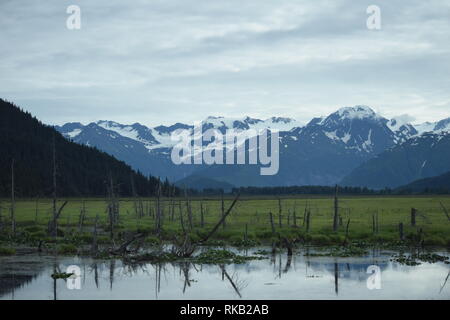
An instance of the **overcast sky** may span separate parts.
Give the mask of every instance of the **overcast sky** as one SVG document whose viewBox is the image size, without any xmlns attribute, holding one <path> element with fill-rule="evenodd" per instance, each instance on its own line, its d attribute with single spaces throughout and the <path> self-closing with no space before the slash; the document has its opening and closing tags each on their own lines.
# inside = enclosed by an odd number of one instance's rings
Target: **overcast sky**
<svg viewBox="0 0 450 320">
<path fill-rule="evenodd" d="M 210 115 L 267 117 L 286 116 L 305 122 L 315 116 L 326 115 L 340 107 L 365 104 L 387 117 L 408 114 L 413 122 L 434 121 L 450 116 L 450 1 L 396 0 L 342 1 L 258 0 L 151 0 L 145 1 L 93 0 L 0 0 L 0 97 L 12 100 L 48 124 L 60 124 L 73 121 L 88 122 L 102 119 L 128 123 L 140 122 L 147 125 L 167 124 L 200 120 Z M 73 3 L 81 7 L 81 30 L 70 30 L 66 28 L 67 7 Z M 366 27 L 367 7 L 373 4 L 381 8 L 381 30 L 370 30 Z"/>
</svg>

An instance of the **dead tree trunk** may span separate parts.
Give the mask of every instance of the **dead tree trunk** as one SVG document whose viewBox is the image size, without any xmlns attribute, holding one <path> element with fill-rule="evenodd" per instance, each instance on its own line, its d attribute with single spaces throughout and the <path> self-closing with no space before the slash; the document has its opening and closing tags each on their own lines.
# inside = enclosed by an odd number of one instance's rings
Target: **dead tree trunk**
<svg viewBox="0 0 450 320">
<path fill-rule="evenodd" d="M 80 208 L 79 222 L 79 231 L 81 234 L 83 226 L 85 218 L 86 213 L 85 202 L 83 199 L 81 209 Z"/>
<path fill-rule="evenodd" d="M 272 212 L 269 212 L 269 215 L 271 227 L 272 233 L 275 234 L 275 229 L 273 216 Z"/>
<path fill-rule="evenodd" d="M 335 233 L 338 229 L 338 219 L 339 215 L 338 210 L 338 195 L 337 197 L 338 191 L 338 185 L 336 185 L 335 188 L 334 206 L 334 210 L 333 225 L 333 230 Z"/>
<path fill-rule="evenodd" d="M 48 227 L 48 233 L 56 238 L 57 236 L 57 234 L 58 220 L 62 212 L 62 211 L 68 202 L 69 201 L 65 201 L 58 210 L 51 221 L 49 222 Z"/>
<path fill-rule="evenodd" d="M 415 208 L 411 208 L 411 226 L 414 226 L 412 227 L 416 226 L 416 212 L 417 212 Z"/>
<path fill-rule="evenodd" d="M 2 212 L 3 206 L 2 208 L 2 204 L 0 201 L 0 234 L 3 230 L 3 219 Z"/>
<path fill-rule="evenodd" d="M 186 231 L 184 223 L 182 207 L 181 201 L 179 201 L 179 214 L 181 227 L 184 235 L 185 233 L 186 235 Z"/>
<path fill-rule="evenodd" d="M 184 191 L 184 192 L 186 203 L 186 205 L 188 217 L 188 222 L 189 230 L 192 230 L 193 226 L 192 213 L 190 201 L 186 188 L 185 186 Z"/>
<path fill-rule="evenodd" d="M 404 236 L 403 223 L 399 223 L 399 236 L 401 241 L 405 240 L 404 239 Z"/>
<path fill-rule="evenodd" d="M 278 198 L 278 216 L 279 224 L 279 228 L 282 228 L 282 211 L 281 200 L 282 199 Z"/>
<path fill-rule="evenodd" d="M 10 211 L 11 219 L 11 231 L 13 236 L 15 236 L 16 232 L 16 228 L 15 209 L 15 186 L 14 167 L 14 159 L 13 157 L 11 164 L 11 213 Z"/>
<path fill-rule="evenodd" d="M 309 232 L 310 230 L 310 222 L 311 210 L 310 212 L 309 208 L 306 214 L 306 232 Z"/>
<path fill-rule="evenodd" d="M 162 223 L 161 201 L 161 184 L 159 179 L 158 181 L 157 193 L 156 196 L 157 196 L 156 201 L 156 214 L 155 227 L 157 235 L 160 236 L 161 234 Z"/>
<path fill-rule="evenodd" d="M 53 235 L 56 239 L 57 235 L 57 217 L 56 219 L 57 211 L 57 182 L 56 177 L 57 177 L 56 156 L 56 146 L 55 135 L 53 135 L 53 199 L 52 203 L 53 221 L 53 230 L 54 234 Z"/>
<path fill-rule="evenodd" d="M 232 209 L 238 200 L 240 196 L 240 193 L 238 193 L 230 206 L 224 215 L 211 231 L 202 241 L 202 242 L 206 242 L 217 230 L 226 218 L 231 212 Z"/>
<path fill-rule="evenodd" d="M 349 230 L 350 221 L 350 217 L 347 222 L 346 229 L 346 231 L 344 240 L 344 244 L 345 246 L 348 242 Z"/>
<path fill-rule="evenodd" d="M 306 224 L 307 213 L 308 209 L 308 201 L 306 201 L 304 213 L 302 225 L 304 228 Z"/>
<path fill-rule="evenodd" d="M 116 187 L 113 180 L 112 174 L 110 172 L 109 183 L 107 188 L 108 196 L 108 204 L 107 209 L 109 222 L 110 234 L 110 238 L 113 239 L 114 237 L 114 230 L 115 226 L 119 220 L 119 203 L 117 197 L 116 191 Z"/>
<path fill-rule="evenodd" d="M 97 235 L 98 231 L 97 232 L 98 226 L 98 222 L 99 218 L 97 213 L 94 224 L 93 238 L 92 239 L 91 251 L 93 255 L 96 255 L 98 251 Z"/>
<path fill-rule="evenodd" d="M 225 214 L 224 197 L 224 193 L 222 189 L 221 196 L 221 216 L 223 217 Z M 226 221 L 225 219 L 222 225 L 223 229 L 227 228 L 226 227 Z"/>
<path fill-rule="evenodd" d="M 203 204 L 201 201 L 200 206 L 201 222 L 201 228 L 205 227 L 204 226 L 204 213 L 203 208 Z"/>
<path fill-rule="evenodd" d="M 37 197 L 35 203 L 35 222 L 37 225 L 38 219 L 39 203 L 39 197 Z"/>
<path fill-rule="evenodd" d="M 297 227 L 297 218 L 296 213 L 296 209 L 294 206 L 293 215 L 293 223 L 294 227 Z"/>
<path fill-rule="evenodd" d="M 376 231 L 376 229 L 375 214 L 372 214 L 372 231 L 374 235 Z"/>
<path fill-rule="evenodd" d="M 440 204 L 448 220 L 450 221 L 450 216 L 448 211 L 444 205 L 443 205 L 441 201 Z"/>
</svg>

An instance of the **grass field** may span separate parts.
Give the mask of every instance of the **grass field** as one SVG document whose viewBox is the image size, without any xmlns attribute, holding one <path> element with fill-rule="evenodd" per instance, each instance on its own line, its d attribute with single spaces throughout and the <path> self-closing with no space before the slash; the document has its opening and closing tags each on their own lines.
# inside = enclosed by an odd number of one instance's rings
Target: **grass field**
<svg viewBox="0 0 450 320">
<path fill-rule="evenodd" d="M 333 196 L 303 196 L 281 198 L 281 217 L 278 198 L 262 197 L 244 197 L 239 200 L 226 220 L 226 226 L 220 228 L 213 238 L 231 243 L 238 243 L 244 239 L 258 241 L 269 240 L 274 237 L 269 212 L 272 212 L 276 234 L 294 238 L 302 237 L 315 244 L 328 244 L 339 243 L 344 240 L 346 226 L 349 219 L 349 238 L 353 240 L 374 241 L 399 241 L 399 223 L 404 223 L 404 234 L 406 239 L 415 238 L 422 229 L 421 237 L 425 244 L 444 246 L 450 246 L 450 223 L 441 207 L 440 202 L 450 211 L 450 196 L 343 196 L 339 198 L 338 206 L 342 224 L 337 232 L 332 231 L 334 204 Z M 86 200 L 78 199 L 68 199 L 68 204 L 64 209 L 58 222 L 60 230 L 79 233 L 79 215 L 84 200 L 86 210 L 86 219 L 81 233 L 89 233 L 94 222 L 95 216 L 99 215 L 101 225 L 105 231 L 108 224 L 105 199 L 91 198 Z M 141 199 L 145 215 L 139 219 L 135 212 L 133 199 L 120 199 L 120 216 L 117 231 L 145 230 L 151 232 L 155 230 L 156 199 Z M 221 202 L 219 198 L 190 198 L 193 228 L 191 232 L 193 238 L 198 239 L 212 229 L 221 217 Z M 16 220 L 18 229 L 38 225 L 44 229 L 51 217 L 51 199 L 29 199 L 16 202 Z M 180 206 L 186 229 L 188 224 L 186 199 L 162 199 L 161 204 L 163 215 L 163 238 L 168 239 L 182 231 L 180 220 Z M 9 220 L 10 204 L 7 199 L 0 200 L 2 228 L 2 233 L 7 233 L 10 228 Z M 310 212 L 310 227 L 307 233 L 304 219 L 306 207 Z M 417 208 L 416 227 L 411 226 L 411 208 Z M 378 231 L 373 231 L 373 215 L 378 216 Z M 232 198 L 225 198 L 225 211 L 232 202 Z M 202 227 L 201 208 L 203 206 L 203 225 Z"/>
</svg>

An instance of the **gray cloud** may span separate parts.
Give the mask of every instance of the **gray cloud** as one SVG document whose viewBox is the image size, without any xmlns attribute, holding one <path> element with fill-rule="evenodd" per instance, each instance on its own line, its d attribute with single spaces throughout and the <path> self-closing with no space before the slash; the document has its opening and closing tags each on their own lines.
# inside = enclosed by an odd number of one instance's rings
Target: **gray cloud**
<svg viewBox="0 0 450 320">
<path fill-rule="evenodd" d="M 107 119 L 125 122 L 140 122 L 151 125 L 201 119 L 209 115 L 247 115 L 264 118 L 274 115 L 293 117 L 301 121 L 330 112 L 343 105 L 366 104 L 388 117 L 409 114 L 416 122 L 436 120 L 449 116 L 450 104 L 450 47 L 448 39 L 450 32 L 450 4 L 446 1 L 412 1 L 388 0 L 340 1 L 254 0 L 250 1 L 166 0 L 140 1 L 61 1 L 53 0 L 43 3 L 24 1 L 1 1 L 0 9 L 0 96 L 16 102 L 48 123 Z M 71 4 L 80 5 L 82 14 L 82 29 L 75 31 L 66 30 L 66 7 Z M 382 29 L 374 32 L 366 28 L 366 7 L 375 3 L 381 7 Z"/>
</svg>

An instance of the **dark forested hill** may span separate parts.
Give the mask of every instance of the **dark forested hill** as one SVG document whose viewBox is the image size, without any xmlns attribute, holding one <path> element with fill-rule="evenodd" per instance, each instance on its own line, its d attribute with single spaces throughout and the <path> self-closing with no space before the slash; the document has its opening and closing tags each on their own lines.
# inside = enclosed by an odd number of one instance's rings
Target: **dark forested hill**
<svg viewBox="0 0 450 320">
<path fill-rule="evenodd" d="M 0 196 L 9 196 L 11 192 L 11 165 L 14 158 L 15 189 L 18 196 L 43 196 L 50 195 L 53 190 L 53 150 L 55 148 L 57 173 L 57 195 L 62 196 L 101 196 L 106 194 L 106 182 L 111 175 L 118 188 L 119 195 L 124 196 L 132 195 L 133 184 L 137 193 L 142 196 L 154 194 L 158 184 L 158 179 L 154 177 L 146 177 L 138 172 L 133 171 L 129 166 L 109 155 L 94 148 L 70 142 L 53 128 L 45 125 L 28 113 L 23 111 L 13 104 L 0 99 Z M 168 193 L 172 188 L 167 182 L 163 184 L 163 192 Z"/>
<path fill-rule="evenodd" d="M 450 193 L 450 171 L 438 176 L 436 176 L 422 179 L 414 181 L 408 184 L 398 188 L 396 191 L 402 193 L 400 192 L 429 193 Z"/>
<path fill-rule="evenodd" d="M 441 134 L 428 133 L 412 138 L 401 144 L 389 149 L 375 157 L 371 159 L 355 169 L 342 180 L 341 184 L 347 186 L 365 186 L 369 188 L 382 188 L 386 187 L 395 188 L 412 182 L 413 181 L 442 174 L 450 170 L 450 133 L 446 132 L 439 133 Z"/>
</svg>

